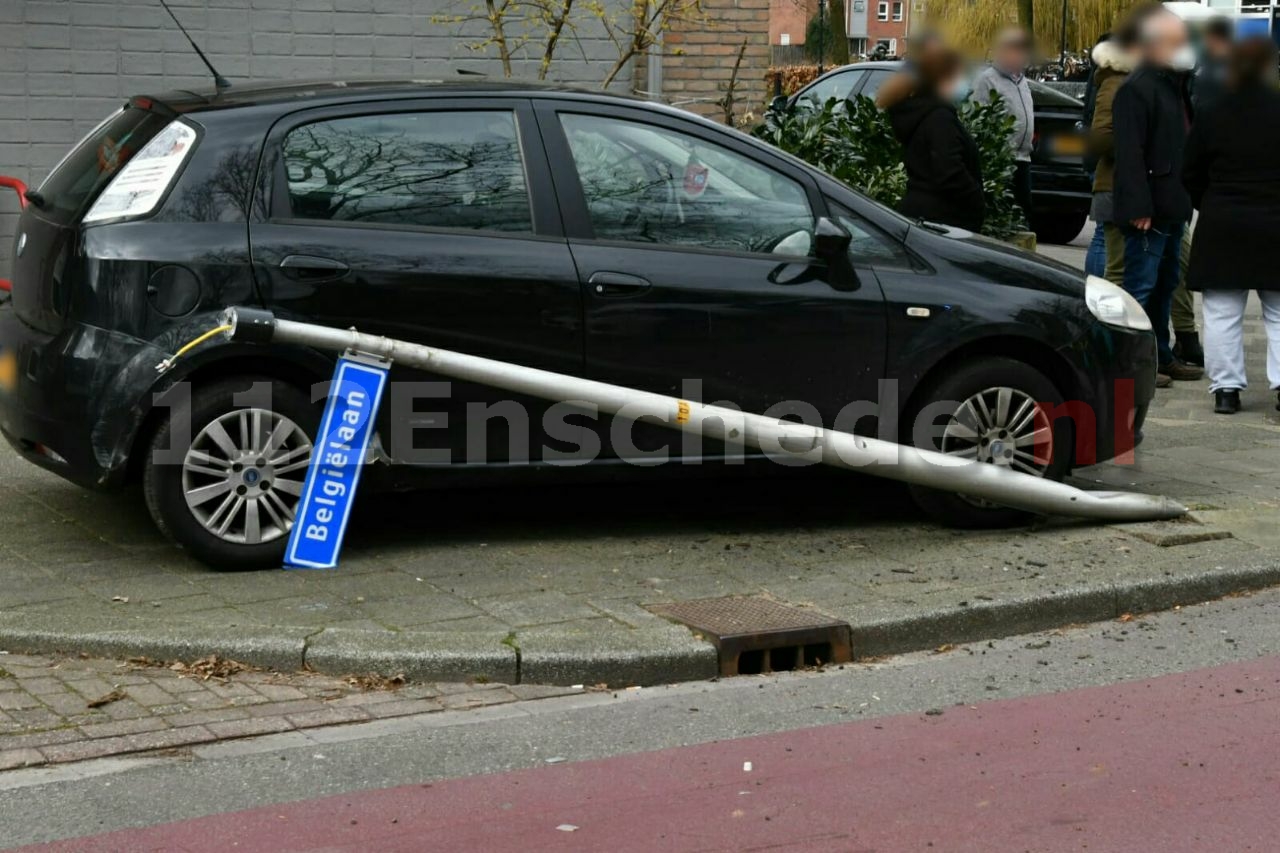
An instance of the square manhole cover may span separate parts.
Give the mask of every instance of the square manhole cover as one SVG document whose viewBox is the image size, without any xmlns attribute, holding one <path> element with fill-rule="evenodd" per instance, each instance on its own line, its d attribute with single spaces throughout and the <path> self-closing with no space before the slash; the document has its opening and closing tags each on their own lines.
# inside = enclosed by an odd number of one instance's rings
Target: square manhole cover
<svg viewBox="0 0 1280 853">
<path fill-rule="evenodd" d="M 848 662 L 851 658 L 850 625 L 812 609 L 783 603 L 759 596 L 735 596 L 651 605 L 647 608 L 653 613 L 683 624 L 705 636 L 718 651 L 721 675 L 732 675 L 784 671 L 826 664 Z"/>
</svg>

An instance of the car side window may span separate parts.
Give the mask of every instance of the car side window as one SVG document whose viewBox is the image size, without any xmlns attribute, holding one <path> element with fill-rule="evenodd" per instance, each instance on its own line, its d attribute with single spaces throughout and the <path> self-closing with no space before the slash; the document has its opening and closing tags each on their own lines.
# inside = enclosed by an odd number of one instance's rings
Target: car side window
<svg viewBox="0 0 1280 853">
<path fill-rule="evenodd" d="M 788 255 L 809 255 L 814 218 L 803 184 L 737 153 L 694 136 L 643 123 L 614 118 L 576 114 L 560 115 L 584 195 L 591 224 L 597 239 Z"/>
<path fill-rule="evenodd" d="M 862 77 L 866 72 L 858 70 L 838 74 L 834 74 L 819 82 L 803 92 L 798 100 L 808 102 L 812 105 L 820 107 L 833 97 L 843 100 L 848 98 Z"/>
<path fill-rule="evenodd" d="M 867 80 L 859 94 L 865 96 L 874 100 L 881 86 L 893 76 L 893 72 L 880 70 L 869 72 Z"/>
<path fill-rule="evenodd" d="M 529 197 L 515 117 L 511 111 L 456 111 L 367 115 L 314 122 L 292 129 L 282 143 L 291 216 L 300 219 L 530 233 L 533 229 Z"/>
<path fill-rule="evenodd" d="M 910 256 L 901 244 L 849 209 L 829 199 L 828 204 L 833 218 L 850 233 L 852 238 L 849 250 L 850 257 L 855 264 L 870 266 L 909 268 L 913 266 Z"/>
</svg>

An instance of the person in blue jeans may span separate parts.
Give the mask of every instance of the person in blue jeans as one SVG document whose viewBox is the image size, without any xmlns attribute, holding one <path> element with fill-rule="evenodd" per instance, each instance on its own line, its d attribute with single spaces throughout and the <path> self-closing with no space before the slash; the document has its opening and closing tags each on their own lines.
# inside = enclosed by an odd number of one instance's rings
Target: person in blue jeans
<svg viewBox="0 0 1280 853">
<path fill-rule="evenodd" d="M 1144 229 L 1129 223 L 1122 226 L 1125 238 L 1123 287 L 1144 307 L 1155 331 L 1159 353 L 1159 374 L 1174 379 L 1199 379 L 1202 375 L 1202 370 L 1178 362 L 1171 349 L 1170 328 L 1173 297 L 1181 278 L 1180 256 L 1182 234 L 1185 223 L 1173 220 L 1152 220 Z"/>
<path fill-rule="evenodd" d="M 1186 25 L 1174 14 L 1163 9 L 1142 19 L 1140 34 L 1142 61 L 1118 89 L 1112 106 L 1114 143 L 1114 222 L 1120 225 L 1124 239 L 1124 267 L 1122 285 L 1145 308 L 1154 329 L 1158 348 L 1158 386 L 1166 386 L 1175 380 L 1195 380 L 1203 377 L 1203 369 L 1182 362 L 1172 352 L 1170 330 L 1172 300 L 1180 278 L 1179 262 L 1182 231 L 1192 214 L 1191 198 L 1180 180 L 1187 138 L 1192 118 L 1192 107 L 1187 88 L 1187 73 L 1196 67 L 1196 53 L 1189 43 Z"/>
<path fill-rule="evenodd" d="M 1095 222 L 1093 235 L 1087 249 L 1085 263 L 1085 270 L 1087 274 L 1103 278 L 1106 273 L 1106 252 L 1104 232 L 1104 223 Z"/>
</svg>

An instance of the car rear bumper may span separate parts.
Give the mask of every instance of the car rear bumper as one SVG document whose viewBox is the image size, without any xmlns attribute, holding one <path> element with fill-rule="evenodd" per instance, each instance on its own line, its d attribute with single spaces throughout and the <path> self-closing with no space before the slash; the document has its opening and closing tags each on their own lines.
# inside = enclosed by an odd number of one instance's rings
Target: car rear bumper
<svg viewBox="0 0 1280 853">
<path fill-rule="evenodd" d="M 11 304 L 0 305 L 0 351 L 11 365 L 0 388 L 0 433 L 25 459 L 81 485 L 98 489 L 117 485 L 125 478 L 127 424 L 132 423 L 140 401 L 113 395 L 112 388 L 131 360 L 146 356 L 147 345 L 135 339 L 83 325 L 69 323 L 61 332 L 52 335 L 33 329 L 16 316 Z"/>
<path fill-rule="evenodd" d="M 1092 202 L 1092 190 L 1090 178 L 1083 168 L 1033 164 L 1031 177 L 1033 206 L 1038 210 L 1053 212 L 1088 212 Z"/>
</svg>

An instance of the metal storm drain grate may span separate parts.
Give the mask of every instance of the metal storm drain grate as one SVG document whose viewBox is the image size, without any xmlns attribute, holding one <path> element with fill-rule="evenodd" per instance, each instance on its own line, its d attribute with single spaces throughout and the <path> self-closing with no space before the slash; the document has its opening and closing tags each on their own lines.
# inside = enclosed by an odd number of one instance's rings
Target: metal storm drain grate
<svg viewBox="0 0 1280 853">
<path fill-rule="evenodd" d="M 850 626 L 816 611 L 759 597 L 739 596 L 650 605 L 648 609 L 654 613 L 685 625 L 705 636 L 718 649 L 721 675 L 726 676 L 785 671 L 824 664 L 848 662 L 851 658 Z"/>
</svg>

